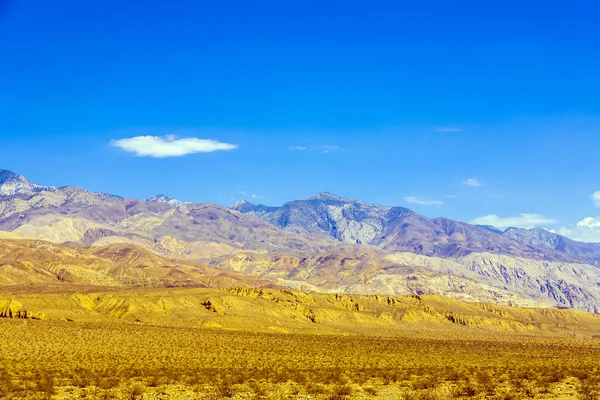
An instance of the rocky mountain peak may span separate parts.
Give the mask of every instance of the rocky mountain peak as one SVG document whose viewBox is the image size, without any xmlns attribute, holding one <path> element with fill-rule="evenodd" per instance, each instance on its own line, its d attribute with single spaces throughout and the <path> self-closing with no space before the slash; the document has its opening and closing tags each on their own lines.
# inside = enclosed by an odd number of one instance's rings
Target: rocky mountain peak
<svg viewBox="0 0 600 400">
<path fill-rule="evenodd" d="M 237 210 L 241 208 L 243 208 L 247 206 L 254 206 L 253 204 L 245 200 L 239 200 L 235 202 L 230 208 Z"/>
<path fill-rule="evenodd" d="M 34 183 L 22 176 L 8 170 L 0 170 L 0 196 L 9 196 L 21 194 L 31 194 L 45 190 L 50 191 L 56 190 L 54 187 L 42 186 Z"/>
<path fill-rule="evenodd" d="M 339 196 L 336 195 L 329 192 L 321 192 L 314 196 L 304 199 L 307 200 L 315 200 L 330 201 L 349 202 L 353 200 Z"/>
<path fill-rule="evenodd" d="M 145 201 L 149 202 L 162 203 L 169 204 L 175 206 L 179 206 L 183 204 L 181 201 L 168 196 L 163 194 L 159 194 L 146 199 Z"/>
<path fill-rule="evenodd" d="M 525 243 L 530 245 L 543 246 L 555 249 L 560 245 L 563 238 L 557 234 L 544 229 L 539 228 L 527 229 L 511 227 L 507 229 L 503 234 L 522 243 Z"/>
</svg>

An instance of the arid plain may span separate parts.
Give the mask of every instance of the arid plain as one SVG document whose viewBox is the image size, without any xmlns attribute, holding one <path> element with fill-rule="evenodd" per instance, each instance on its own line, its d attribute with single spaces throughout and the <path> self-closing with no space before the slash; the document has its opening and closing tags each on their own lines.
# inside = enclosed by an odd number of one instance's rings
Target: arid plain
<svg viewBox="0 0 600 400">
<path fill-rule="evenodd" d="M 435 295 L 399 297 L 314 294 L 286 290 L 237 288 L 223 289 L 194 288 L 101 290 L 97 287 L 44 287 L 43 291 L 36 285 L 3 288 L 0 297 L 0 322 L 0 361 L 2 376 L 0 392 L 5 398 L 74 399 L 78 398 L 133 399 L 155 398 L 196 399 L 247 398 L 343 399 L 347 398 L 430 399 L 490 398 L 495 399 L 593 399 L 597 392 L 600 363 L 600 316 L 574 310 L 530 309 L 498 306 L 487 303 L 465 303 Z"/>
</svg>

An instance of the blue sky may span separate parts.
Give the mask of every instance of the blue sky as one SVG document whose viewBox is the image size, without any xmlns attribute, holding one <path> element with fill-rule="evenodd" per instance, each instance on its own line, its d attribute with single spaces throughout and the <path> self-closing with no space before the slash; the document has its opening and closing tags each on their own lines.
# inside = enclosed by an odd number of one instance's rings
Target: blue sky
<svg viewBox="0 0 600 400">
<path fill-rule="evenodd" d="M 597 203 L 591 195 L 600 190 L 600 167 L 597 156 L 600 145 L 600 5 L 594 1 L 540 2 L 421 1 L 323 2 L 207 1 L 82 1 L 38 2 L 0 0 L 0 168 L 13 170 L 45 185 L 73 185 L 140 199 L 162 192 L 185 201 L 231 204 L 240 199 L 274 205 L 323 191 L 388 205 L 405 205 L 424 215 L 553 229 L 577 238 L 600 241 L 600 194 Z"/>
</svg>

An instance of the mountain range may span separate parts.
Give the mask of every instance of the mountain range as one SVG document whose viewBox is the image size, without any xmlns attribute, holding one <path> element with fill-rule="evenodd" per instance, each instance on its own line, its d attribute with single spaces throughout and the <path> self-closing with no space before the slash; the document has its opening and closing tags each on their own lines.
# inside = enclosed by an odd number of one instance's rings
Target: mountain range
<svg viewBox="0 0 600 400">
<path fill-rule="evenodd" d="M 273 207 L 241 201 L 230 207 L 208 204 L 184 203 L 164 195 L 155 196 L 143 201 L 71 187 L 41 186 L 13 172 L 0 170 L 0 243 L 13 249 L 0 259 L 1 285 L 26 283 L 147 286 L 218 285 L 222 273 L 231 285 L 282 287 L 318 292 L 401 295 L 408 294 L 441 294 L 462 300 L 492 302 L 505 305 L 571 307 L 594 312 L 600 312 L 600 244 L 581 243 L 544 230 L 511 228 L 501 231 L 491 227 L 477 226 L 445 218 L 427 218 L 406 208 L 382 206 L 325 193 Z M 145 254 L 144 259 L 155 257 L 151 263 L 136 264 L 130 254 Z M 41 264 L 39 247 L 43 248 L 45 261 Z"/>
</svg>

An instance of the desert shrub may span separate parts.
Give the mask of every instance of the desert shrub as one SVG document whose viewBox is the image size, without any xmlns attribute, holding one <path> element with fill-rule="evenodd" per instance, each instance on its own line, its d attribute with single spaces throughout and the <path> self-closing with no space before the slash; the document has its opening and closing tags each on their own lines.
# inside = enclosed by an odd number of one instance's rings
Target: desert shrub
<svg viewBox="0 0 600 400">
<path fill-rule="evenodd" d="M 232 386 L 227 382 L 222 382 L 221 384 L 217 386 L 217 394 L 223 398 L 230 398 L 234 396 L 235 392 Z"/>
<path fill-rule="evenodd" d="M 473 385 L 469 383 L 465 383 L 461 385 L 454 388 L 452 392 L 453 397 L 458 398 L 462 397 L 466 397 L 468 398 L 477 396 L 478 392 L 477 388 Z"/>
<path fill-rule="evenodd" d="M 141 385 L 136 383 L 126 387 L 122 389 L 122 392 L 124 396 L 127 400 L 136 400 L 141 398 L 143 394 L 143 389 Z"/>
<path fill-rule="evenodd" d="M 402 392 L 400 398 L 402 400 L 420 400 L 417 392 L 413 390 L 407 389 Z"/>
<path fill-rule="evenodd" d="M 248 384 L 253 393 L 258 397 L 261 397 L 266 395 L 266 391 L 264 387 L 261 383 L 254 381 L 250 381 Z"/>
<path fill-rule="evenodd" d="M 521 397 L 513 390 L 508 390 L 498 394 L 497 397 L 500 400 L 519 400 Z"/>
<path fill-rule="evenodd" d="M 307 393 L 313 395 L 318 395 L 327 393 L 327 389 L 326 388 L 323 384 L 322 384 L 311 383 L 307 384 L 305 388 Z"/>
<path fill-rule="evenodd" d="M 524 397 L 529 398 L 535 398 L 538 391 L 538 388 L 536 383 L 528 380 L 525 380 L 521 381 L 521 392 Z"/>
<path fill-rule="evenodd" d="M 335 387 L 334 386 L 333 393 L 335 396 L 344 397 L 349 396 L 352 394 L 353 390 L 351 386 L 349 385 L 339 385 Z"/>
<path fill-rule="evenodd" d="M 37 386 L 36 391 L 45 394 L 48 398 L 52 396 L 56 392 L 53 378 L 50 376 L 46 375 L 42 377 L 36 382 Z"/>
<path fill-rule="evenodd" d="M 432 389 L 438 386 L 440 382 L 440 379 L 436 376 L 430 375 L 426 375 L 422 377 L 413 382 L 412 383 L 413 388 L 418 390 L 423 389 Z"/>
<path fill-rule="evenodd" d="M 368 395 L 372 396 L 376 396 L 377 394 L 377 390 L 375 387 L 371 386 L 367 386 L 362 388 L 362 390 Z"/>
<path fill-rule="evenodd" d="M 578 392 L 580 400 L 597 400 L 599 397 L 599 385 L 592 379 L 586 379 L 588 380 L 581 381 L 578 388 Z"/>
</svg>

